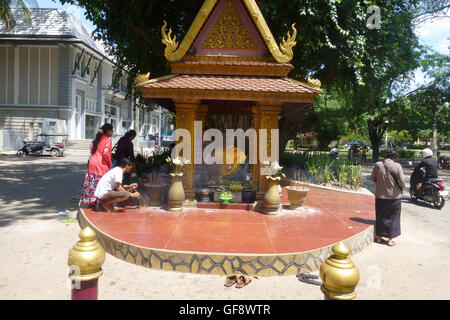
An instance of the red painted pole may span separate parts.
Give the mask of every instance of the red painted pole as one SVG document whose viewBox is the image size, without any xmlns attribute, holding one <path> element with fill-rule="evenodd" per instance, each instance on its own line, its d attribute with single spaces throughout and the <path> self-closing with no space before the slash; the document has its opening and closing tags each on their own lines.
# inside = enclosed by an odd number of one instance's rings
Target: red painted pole
<svg viewBox="0 0 450 320">
<path fill-rule="evenodd" d="M 98 300 L 98 278 L 93 280 L 80 282 L 80 289 L 75 289 L 76 285 L 75 281 L 72 280 L 72 286 L 71 299 L 74 300 Z"/>
<path fill-rule="evenodd" d="M 79 234 L 80 239 L 69 252 L 69 257 L 68 261 L 70 272 L 69 277 L 71 280 L 71 300 L 98 300 L 98 279 L 103 275 L 102 265 L 105 259 L 105 252 L 96 239 L 96 235 L 93 229 L 86 227 Z"/>
</svg>

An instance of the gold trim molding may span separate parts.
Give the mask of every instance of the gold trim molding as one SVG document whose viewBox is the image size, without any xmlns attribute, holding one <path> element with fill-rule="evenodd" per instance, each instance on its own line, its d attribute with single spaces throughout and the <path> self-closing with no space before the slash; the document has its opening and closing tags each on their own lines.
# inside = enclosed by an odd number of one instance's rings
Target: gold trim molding
<svg viewBox="0 0 450 320">
<path fill-rule="evenodd" d="M 165 56 L 168 61 L 179 61 L 184 57 L 214 8 L 219 0 L 205 0 L 201 8 L 183 40 L 179 46 L 176 36 L 172 36 L 172 32 L 171 28 L 166 34 L 167 22 L 165 21 L 161 29 L 162 38 L 162 42 L 166 47 L 164 52 Z M 276 42 L 255 0 L 242 0 L 244 3 L 259 32 L 272 55 L 278 63 L 286 63 L 292 60 L 293 56 L 292 48 L 296 46 L 297 42 L 295 41 L 297 34 L 294 23 L 292 26 L 292 35 L 288 31 L 286 39 L 284 37 L 279 47 Z"/>
</svg>

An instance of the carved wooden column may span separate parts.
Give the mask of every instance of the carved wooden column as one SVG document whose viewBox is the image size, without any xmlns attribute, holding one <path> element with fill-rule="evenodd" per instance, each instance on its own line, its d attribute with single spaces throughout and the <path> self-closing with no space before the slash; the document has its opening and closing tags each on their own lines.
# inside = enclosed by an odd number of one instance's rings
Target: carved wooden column
<svg viewBox="0 0 450 320">
<path fill-rule="evenodd" d="M 282 109 L 282 103 L 276 102 L 258 102 L 256 107 L 258 114 L 259 127 L 258 129 L 258 164 L 262 160 L 259 153 L 260 151 L 259 142 L 260 144 L 261 135 L 259 129 L 267 129 L 267 156 L 270 158 L 275 156 L 271 154 L 271 129 L 278 129 L 278 118 Z M 265 176 L 260 174 L 260 170 L 261 166 L 260 165 L 257 171 L 258 177 L 258 187 L 257 198 L 261 198 L 264 194 L 266 190 L 267 184 Z M 279 149 L 277 144 L 276 148 Z"/>
<path fill-rule="evenodd" d="M 186 165 L 183 170 L 184 175 L 183 178 L 183 182 L 185 193 L 187 199 L 195 199 L 195 176 L 194 153 L 194 122 L 197 116 L 196 114 L 201 101 L 198 100 L 174 99 L 176 112 L 176 129 L 180 128 L 188 130 L 191 136 L 191 159 L 188 159 L 190 163 Z"/>
<path fill-rule="evenodd" d="M 205 127 L 205 124 L 206 118 L 208 111 L 209 108 L 208 105 L 202 104 L 200 106 L 199 104 L 196 115 L 196 120 L 198 121 L 202 121 L 202 129 L 206 128 Z"/>
<path fill-rule="evenodd" d="M 258 144 L 257 145 L 256 149 L 257 153 L 256 158 L 257 156 L 257 163 L 253 165 L 252 180 L 257 192 L 259 191 L 260 175 L 260 171 L 259 150 L 259 132 L 261 121 L 260 114 L 258 106 L 254 106 L 253 108 L 252 106 L 253 124 L 253 128 L 256 132 L 257 140 L 254 142 Z M 262 198 L 257 195 L 257 199 Z"/>
</svg>

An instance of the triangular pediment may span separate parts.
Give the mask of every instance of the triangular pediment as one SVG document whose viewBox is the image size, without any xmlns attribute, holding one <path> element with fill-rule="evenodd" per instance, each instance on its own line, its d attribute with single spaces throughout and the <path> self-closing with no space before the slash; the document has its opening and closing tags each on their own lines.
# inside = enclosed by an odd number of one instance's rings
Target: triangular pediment
<svg viewBox="0 0 450 320">
<path fill-rule="evenodd" d="M 284 63 L 289 62 L 293 57 L 292 49 L 295 45 L 296 31 L 293 25 L 293 34 L 288 33 L 287 38 L 278 46 L 255 0 L 205 0 L 198 14 L 180 45 L 175 37 L 171 35 L 171 31 L 166 32 L 167 23 L 162 26 L 162 42 L 166 46 L 164 54 L 169 61 L 180 61 L 189 51 L 189 55 L 258 57 L 272 56 L 277 62 Z"/>
<path fill-rule="evenodd" d="M 245 49 L 255 50 L 256 48 L 255 42 L 247 29 L 240 16 L 238 11 L 232 1 L 228 1 L 214 26 L 210 29 L 208 34 L 201 46 L 201 48 L 221 49 Z"/>
</svg>

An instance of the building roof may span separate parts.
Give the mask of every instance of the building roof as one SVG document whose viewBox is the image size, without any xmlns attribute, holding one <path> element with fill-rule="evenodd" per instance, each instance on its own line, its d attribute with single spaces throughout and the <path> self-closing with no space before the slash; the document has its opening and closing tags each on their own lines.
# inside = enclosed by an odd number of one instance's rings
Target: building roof
<svg viewBox="0 0 450 320">
<path fill-rule="evenodd" d="M 171 74 L 170 75 L 150 80 L 139 85 L 138 88 L 142 91 L 144 96 L 148 98 L 174 98 L 178 96 L 187 98 L 216 99 L 257 100 L 263 97 L 269 98 L 274 101 L 279 100 L 286 102 L 312 103 L 315 97 L 320 91 L 298 81 L 285 77 L 242 76 L 204 75 Z"/>
<path fill-rule="evenodd" d="M 81 42 L 102 55 L 106 56 L 104 49 L 99 43 L 95 42 L 92 36 L 92 31 L 88 28 L 78 19 L 69 12 L 64 9 L 49 8 L 30 8 L 31 16 L 31 24 L 29 24 L 25 18 L 22 10 L 18 9 L 12 9 L 17 24 L 9 30 L 4 22 L 0 22 L 0 38 L 11 38 L 16 40 L 39 39 L 46 40 L 63 39 L 77 42 Z"/>
</svg>

